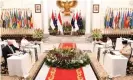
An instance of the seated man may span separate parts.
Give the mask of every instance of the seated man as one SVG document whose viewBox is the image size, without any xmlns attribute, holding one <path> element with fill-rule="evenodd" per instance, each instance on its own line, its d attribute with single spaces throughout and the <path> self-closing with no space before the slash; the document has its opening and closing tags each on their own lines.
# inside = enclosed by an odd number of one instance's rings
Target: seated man
<svg viewBox="0 0 133 80">
<path fill-rule="evenodd" d="M 2 54 L 4 58 L 5 62 L 4 66 L 5 66 L 6 69 L 7 65 L 7 58 L 11 56 L 8 54 L 12 54 L 15 53 L 16 50 L 20 50 L 20 49 L 15 47 L 12 43 L 8 41 L 8 44 L 3 48 L 2 49 Z"/>
<path fill-rule="evenodd" d="M 30 43 L 26 38 L 26 36 L 24 36 L 21 41 L 21 46 L 23 47 L 30 44 Z"/>
<path fill-rule="evenodd" d="M 123 40 L 125 41 L 122 41 L 123 47 L 120 51 L 121 54 L 129 58 L 131 53 L 131 47 L 128 43 L 127 40 Z"/>
<path fill-rule="evenodd" d="M 112 47 L 112 41 L 108 36 L 107 39 L 106 45 L 108 45 L 105 47 Z"/>
</svg>

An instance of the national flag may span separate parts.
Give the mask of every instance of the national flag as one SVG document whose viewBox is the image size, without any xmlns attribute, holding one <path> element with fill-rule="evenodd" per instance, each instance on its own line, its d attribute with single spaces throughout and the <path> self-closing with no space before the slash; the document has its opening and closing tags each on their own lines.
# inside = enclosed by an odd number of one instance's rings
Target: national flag
<svg viewBox="0 0 133 80">
<path fill-rule="evenodd" d="M 75 31 L 79 30 L 78 23 L 77 25 L 78 16 L 78 12 L 74 14 L 77 14 L 72 17 L 75 17 L 75 21 L 74 24 L 75 28 L 72 30 Z"/>
<path fill-rule="evenodd" d="M 125 12 L 124 21 L 124 28 L 128 28 L 128 23 L 129 25 L 128 21 L 126 13 Z"/>
<path fill-rule="evenodd" d="M 62 25 L 62 22 L 60 13 L 59 11 L 58 18 L 58 19 L 61 25 Z"/>
<path fill-rule="evenodd" d="M 12 29 L 12 13 L 10 9 L 10 26 Z"/>
<path fill-rule="evenodd" d="M 133 12 L 132 10 L 131 22 L 131 27 L 133 30 Z"/>
<path fill-rule="evenodd" d="M 26 11 L 26 27 L 29 28 L 30 28 L 28 24 L 28 17 L 29 19 L 27 9 Z"/>
<path fill-rule="evenodd" d="M 28 25 L 27 14 L 26 12 L 28 11 L 24 11 L 24 27 L 27 28 L 28 28 L 27 23 Z"/>
<path fill-rule="evenodd" d="M 19 11 L 18 16 L 18 22 L 21 29 L 22 26 L 22 11 Z"/>
<path fill-rule="evenodd" d="M 115 29 L 118 28 L 118 13 L 117 13 L 114 20 L 115 24 Z"/>
<path fill-rule="evenodd" d="M 61 16 L 59 11 L 58 16 L 57 24 L 58 26 L 58 31 L 60 31 L 63 35 L 63 31 L 62 22 Z"/>
<path fill-rule="evenodd" d="M 132 14 L 130 10 L 129 15 L 129 28 L 132 29 L 132 25 L 131 27 L 132 23 Z"/>
<path fill-rule="evenodd" d="M 110 18 L 109 13 L 107 13 L 106 24 L 106 28 L 109 28 Z"/>
<path fill-rule="evenodd" d="M 54 27 L 55 25 L 55 30 L 58 30 L 58 23 L 57 25 L 58 21 L 57 20 L 58 18 L 56 14 L 57 13 L 55 13 L 53 21 Z"/>
<path fill-rule="evenodd" d="M 110 23 L 109 24 L 110 28 L 113 28 L 113 18 L 114 20 L 113 10 L 110 14 Z"/>
<path fill-rule="evenodd" d="M 31 19 L 30 23 L 30 27 L 33 28 L 33 23 L 32 12 L 31 13 L 30 19 Z"/>
<path fill-rule="evenodd" d="M 17 18 L 15 10 L 14 11 L 13 22 L 13 28 L 16 28 L 17 26 Z"/>
<path fill-rule="evenodd" d="M 24 28 L 24 11 L 22 11 L 22 18 L 21 22 L 22 24 L 22 28 Z"/>
<path fill-rule="evenodd" d="M 120 12 L 119 10 L 118 17 L 118 21 L 119 23 L 120 16 Z"/>
<path fill-rule="evenodd" d="M 84 28 L 83 25 L 83 21 L 81 15 L 81 14 L 80 12 L 77 20 L 77 22 L 79 29 L 83 29 Z"/>
<path fill-rule="evenodd" d="M 75 26 L 75 14 L 73 14 L 73 16 L 71 20 L 71 24 L 74 30 Z"/>
<path fill-rule="evenodd" d="M 121 11 L 119 22 L 119 28 L 122 29 L 122 24 L 121 24 L 123 16 Z"/>
<path fill-rule="evenodd" d="M 3 12 L 2 10 L 1 17 L 2 22 L 3 20 Z"/>
<path fill-rule="evenodd" d="M 128 10 L 127 17 L 131 16 L 130 15 L 129 11 Z"/>
<path fill-rule="evenodd" d="M 76 20 L 77 20 L 79 16 L 77 11 L 76 16 Z"/>
<path fill-rule="evenodd" d="M 104 21 L 104 27 L 107 28 L 106 25 L 107 18 L 107 14 L 105 14 Z"/>
<path fill-rule="evenodd" d="M 11 28 L 10 23 L 11 22 L 10 19 L 10 11 L 8 9 L 7 13 L 8 21 L 8 27 Z"/>
<path fill-rule="evenodd" d="M 124 14 L 123 12 L 121 24 L 121 29 L 124 28 Z"/>
<path fill-rule="evenodd" d="M 50 24 L 51 27 L 54 31 L 55 27 L 53 22 L 54 20 L 54 14 L 52 10 L 52 12 Z"/>
</svg>

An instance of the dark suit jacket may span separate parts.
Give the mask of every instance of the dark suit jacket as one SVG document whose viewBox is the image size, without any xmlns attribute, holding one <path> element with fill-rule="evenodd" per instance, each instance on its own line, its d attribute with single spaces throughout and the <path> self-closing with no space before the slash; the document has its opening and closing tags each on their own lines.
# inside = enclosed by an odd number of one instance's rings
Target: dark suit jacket
<svg viewBox="0 0 133 80">
<path fill-rule="evenodd" d="M 13 54 L 11 50 L 7 44 L 2 50 L 2 53 L 3 57 L 8 57 L 8 54 Z M 17 52 L 15 51 L 20 49 L 18 47 L 17 49 L 14 45 L 10 45 L 14 52 Z"/>
</svg>

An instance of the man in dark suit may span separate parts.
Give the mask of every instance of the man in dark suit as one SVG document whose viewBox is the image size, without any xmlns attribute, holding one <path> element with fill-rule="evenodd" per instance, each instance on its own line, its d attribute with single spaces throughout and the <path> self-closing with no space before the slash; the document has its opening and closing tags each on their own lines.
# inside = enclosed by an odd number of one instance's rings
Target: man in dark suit
<svg viewBox="0 0 133 80">
<path fill-rule="evenodd" d="M 9 43 L 3 48 L 2 49 L 2 54 L 4 58 L 5 62 L 4 66 L 5 66 L 6 69 L 7 65 L 7 58 L 11 56 L 8 54 L 12 54 L 16 52 L 16 50 L 20 50 L 20 49 L 15 47 L 11 42 L 7 42 Z"/>
</svg>

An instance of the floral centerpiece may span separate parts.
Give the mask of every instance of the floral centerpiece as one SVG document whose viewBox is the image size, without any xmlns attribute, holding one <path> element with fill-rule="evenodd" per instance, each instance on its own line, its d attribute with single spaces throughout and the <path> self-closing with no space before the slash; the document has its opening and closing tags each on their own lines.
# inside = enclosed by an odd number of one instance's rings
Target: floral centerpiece
<svg viewBox="0 0 133 80">
<path fill-rule="evenodd" d="M 79 68 L 88 64 L 89 64 L 89 58 L 87 54 L 88 53 L 84 53 L 80 50 L 69 48 L 71 49 L 58 49 L 54 48 L 53 50 L 50 50 L 46 56 L 45 60 L 44 60 L 46 64 L 47 65 L 52 67 L 56 67 L 68 69 Z"/>
<path fill-rule="evenodd" d="M 63 25 L 63 31 L 64 35 L 70 35 L 71 33 L 72 26 L 71 25 L 67 20 Z"/>
<path fill-rule="evenodd" d="M 35 29 L 34 31 L 33 38 L 36 39 L 42 39 L 44 35 L 43 32 L 43 30 L 41 29 Z"/>
<path fill-rule="evenodd" d="M 98 40 L 102 38 L 102 31 L 99 29 L 95 29 L 92 31 L 92 35 L 93 39 Z"/>
</svg>

